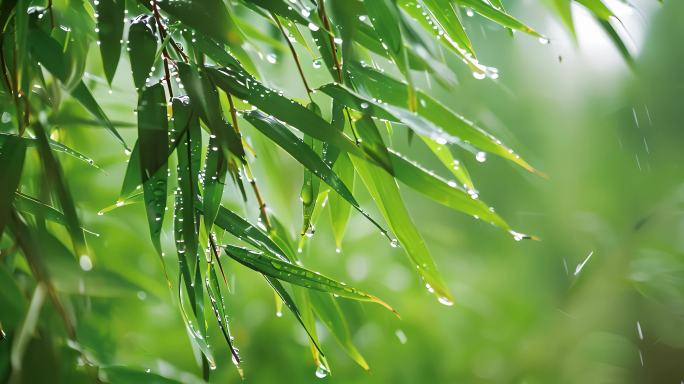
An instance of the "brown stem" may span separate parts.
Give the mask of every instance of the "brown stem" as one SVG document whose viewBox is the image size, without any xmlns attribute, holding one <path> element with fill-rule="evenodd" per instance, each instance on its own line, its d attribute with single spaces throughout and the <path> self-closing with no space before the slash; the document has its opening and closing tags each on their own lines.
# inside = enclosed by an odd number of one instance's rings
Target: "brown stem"
<svg viewBox="0 0 684 384">
<path fill-rule="evenodd" d="M 161 14 L 159 12 L 157 5 L 156 0 L 152 0 L 152 9 L 154 17 L 160 32 L 160 36 L 162 41 L 166 38 L 167 32 L 163 23 Z M 188 63 L 188 57 L 178 46 L 171 37 L 170 43 L 176 53 L 181 57 L 184 62 Z M 168 59 L 168 52 L 165 47 L 163 52 Z"/>
<path fill-rule="evenodd" d="M 245 160 L 244 167 L 245 174 L 253 190 L 256 199 L 259 206 L 261 221 L 269 232 L 272 229 L 269 217 L 266 210 L 267 206 L 259 189 L 249 164 Z M 234 129 L 239 133 L 237 114 L 231 94 L 227 94 L 230 110 L 231 117 Z"/>
<path fill-rule="evenodd" d="M 271 16 L 276 23 L 286 41 L 291 52 L 297 68 L 308 96 L 311 102 L 313 102 L 312 95 L 312 90 L 309 86 L 306 79 L 298 56 L 293 45 L 279 20 L 277 16 L 271 12 Z"/>
<path fill-rule="evenodd" d="M 162 48 L 162 52 L 164 67 L 166 82 L 169 94 L 169 98 L 173 98 L 172 86 L 170 72 L 168 64 L 170 59 L 166 47 Z M 154 16 L 158 29 L 161 40 L 164 41 L 165 37 L 165 31 L 161 20 L 161 16 L 158 11 L 156 0 L 152 0 L 152 8 Z"/>
<path fill-rule="evenodd" d="M 330 25 L 329 20 L 326 13 L 325 8 L 323 1 L 318 1 L 318 13 L 323 23 L 324 29 L 328 32 L 328 36 L 331 48 L 335 66 L 337 72 L 338 78 L 338 83 L 343 83 L 342 76 L 342 72 L 341 65 L 337 57 L 337 50 L 334 39 L 334 35 Z"/>
</svg>

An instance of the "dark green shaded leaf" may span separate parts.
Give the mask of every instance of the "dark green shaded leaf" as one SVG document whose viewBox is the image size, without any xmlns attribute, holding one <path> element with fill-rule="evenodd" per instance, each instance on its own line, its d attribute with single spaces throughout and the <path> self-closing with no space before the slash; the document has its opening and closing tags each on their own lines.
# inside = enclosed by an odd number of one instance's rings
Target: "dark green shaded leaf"
<svg viewBox="0 0 684 384">
<path fill-rule="evenodd" d="M 9 136 L 2 142 L 0 142 L 0 237 L 10 217 L 15 191 L 19 188 L 26 150 L 26 143 L 18 137 L 14 136 Z"/>
<path fill-rule="evenodd" d="M 117 68 L 121 52 L 121 40 L 123 35 L 124 23 L 125 0 L 100 0 L 97 9 L 98 15 L 97 22 L 99 43 L 105 76 L 111 85 Z"/>
<path fill-rule="evenodd" d="M 157 49 L 157 39 L 154 30 L 151 16 L 143 16 L 141 15 L 133 20 L 129 29 L 128 37 L 130 50 L 129 54 L 131 65 L 133 78 L 135 87 L 140 90 L 146 85 L 146 80 L 154 63 Z"/>
<path fill-rule="evenodd" d="M 146 209 L 152 242 L 159 253 L 161 253 L 160 236 L 166 206 L 167 174 L 168 128 L 165 93 L 162 84 L 156 84 L 143 90 L 140 96 L 138 106 L 138 129 L 141 178 L 143 185 Z"/>
</svg>

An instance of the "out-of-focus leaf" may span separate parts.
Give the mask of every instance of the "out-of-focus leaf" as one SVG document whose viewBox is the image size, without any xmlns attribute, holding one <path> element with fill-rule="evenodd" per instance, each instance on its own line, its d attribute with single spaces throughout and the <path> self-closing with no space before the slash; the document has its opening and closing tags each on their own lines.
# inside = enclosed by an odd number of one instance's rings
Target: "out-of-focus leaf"
<svg viewBox="0 0 684 384">
<path fill-rule="evenodd" d="M 103 69 L 107 80 L 111 85 L 119 62 L 121 51 L 121 40 L 123 35 L 124 25 L 123 18 L 124 20 L 125 0 L 99 0 L 97 11 L 98 16 L 97 20 L 98 34 L 100 49 L 103 65 Z"/>
<path fill-rule="evenodd" d="M 83 295 L 94 297 L 104 297 L 135 296 L 141 288 L 117 274 L 103 269 L 95 268 L 87 271 L 83 270 L 73 255 L 61 242 L 48 232 L 44 231 L 40 233 L 40 248 L 48 257 L 43 258 L 50 277 L 57 291 L 70 294 Z"/>
<path fill-rule="evenodd" d="M 338 342 L 349 356 L 360 366 L 365 370 L 369 370 L 369 366 L 365 359 L 360 352 L 355 346 L 342 310 L 336 300 L 331 294 L 322 292 L 310 291 L 308 293 L 311 298 L 312 303 L 316 313 L 320 320 L 330 331 Z"/>
<path fill-rule="evenodd" d="M 156 84 L 144 89 L 140 95 L 138 106 L 138 139 L 140 156 L 141 172 L 146 209 L 152 242 L 159 253 L 161 253 L 160 235 L 166 206 L 167 173 L 168 127 L 165 94 L 162 84 Z"/>
<path fill-rule="evenodd" d="M 351 205 L 336 193 L 330 193 L 328 200 L 330 207 L 330 212 L 332 227 L 337 249 L 341 249 L 343 240 L 349 220 L 351 211 Z M 341 154 L 338 158 L 333 167 L 333 171 L 338 174 L 341 180 L 353 190 L 354 182 L 354 168 L 347 154 Z"/>
<path fill-rule="evenodd" d="M 435 294 L 441 302 L 450 305 L 453 301 L 452 296 L 437 269 L 423 238 L 410 217 L 399 191 L 397 184 L 391 176 L 379 168 L 360 159 L 352 158 L 355 169 L 390 227 L 397 237 L 399 242 L 423 279 L 430 292 Z"/>
<path fill-rule="evenodd" d="M 145 85 L 150 71 L 155 61 L 155 57 L 157 49 L 157 39 L 154 31 L 152 17 L 140 15 L 131 22 L 128 35 L 130 52 L 129 53 L 134 83 L 135 87 L 140 91 Z"/>
<path fill-rule="evenodd" d="M 65 225 L 73 243 L 74 249 L 79 257 L 84 255 L 88 258 L 86 244 L 84 236 L 77 213 L 76 206 L 67 181 L 62 168 L 49 145 L 47 133 L 41 122 L 34 122 L 33 127 L 36 134 L 38 149 L 48 184 L 54 191 L 65 218 Z"/>
<path fill-rule="evenodd" d="M 272 277 L 304 287 L 321 291 L 356 300 L 374 302 L 397 314 L 395 310 L 379 298 L 326 277 L 318 273 L 296 265 L 274 258 L 259 251 L 252 251 L 245 248 L 227 245 L 223 248 L 229 256 L 249 268 L 255 270 Z"/>
<path fill-rule="evenodd" d="M 67 154 L 96 168 L 100 168 L 91 158 L 59 142 L 49 139 L 49 144 L 52 150 L 63 153 Z M 34 147 L 37 145 L 37 141 L 35 138 L 25 137 L 20 137 L 15 135 L 0 133 L 0 147 L 11 137 L 16 137 L 23 141 L 27 147 Z"/>
<path fill-rule="evenodd" d="M 100 368 L 101 375 L 106 382 L 115 383 L 146 384 L 179 384 L 182 382 L 171 379 L 145 369 L 138 370 L 127 366 L 105 366 Z M 201 381 L 198 380 L 196 383 Z"/>
<path fill-rule="evenodd" d="M 27 301 L 21 292 L 15 280 L 10 272 L 3 264 L 0 268 L 0 303 L 3 309 L 2 324 L 10 329 L 13 329 L 18 326 L 28 305 Z"/>
<path fill-rule="evenodd" d="M 41 63 L 50 73 L 64 83 L 67 81 L 67 73 L 64 55 L 61 47 L 59 43 L 39 28 L 34 26 L 31 29 L 29 37 L 31 43 L 29 44 L 31 53 L 35 60 Z M 127 148 L 125 142 L 92 95 L 83 81 L 79 81 L 71 90 L 71 95 L 83 105 L 98 121 L 102 125 L 106 128 Z"/>
<path fill-rule="evenodd" d="M 26 150 L 26 143 L 17 136 L 9 136 L 2 142 L 0 142 L 0 237 L 10 217 L 15 192 L 18 188 L 22 173 Z"/>
<path fill-rule="evenodd" d="M 50 221 L 67 226 L 67 220 L 63 213 L 51 206 L 31 197 L 16 191 L 14 203 L 18 211 L 29 213 L 35 216 L 39 216 L 49 221 Z"/>
</svg>

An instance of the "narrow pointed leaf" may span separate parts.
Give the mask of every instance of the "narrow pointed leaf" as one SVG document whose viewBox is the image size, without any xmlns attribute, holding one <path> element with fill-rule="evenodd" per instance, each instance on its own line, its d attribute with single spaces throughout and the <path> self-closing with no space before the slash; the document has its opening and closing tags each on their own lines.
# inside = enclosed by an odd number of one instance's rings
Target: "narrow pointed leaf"
<svg viewBox="0 0 684 384">
<path fill-rule="evenodd" d="M 248 249 L 229 245 L 225 245 L 224 249 L 229 256 L 235 260 L 251 269 L 258 271 L 269 276 L 307 288 L 326 292 L 354 300 L 374 302 L 381 305 L 396 314 L 396 311 L 385 302 L 374 296 L 331 279 L 311 270 L 273 258 L 259 251 L 252 251 Z"/>
<path fill-rule="evenodd" d="M 18 188 L 22 173 L 26 150 L 26 143 L 18 137 L 14 136 L 8 136 L 4 142 L 0 143 L 0 237 L 10 217 L 15 192 Z"/>
<path fill-rule="evenodd" d="M 155 61 L 155 57 L 157 49 L 157 40 L 155 32 L 153 28 L 153 22 L 150 16 L 139 16 L 131 22 L 128 35 L 130 52 L 129 53 L 134 83 L 135 87 L 140 90 L 145 86 L 150 71 Z"/>
<path fill-rule="evenodd" d="M 360 159 L 351 158 L 356 170 L 385 219 L 397 237 L 399 242 L 423 279 L 437 297 L 446 302 L 453 302 L 452 296 L 442 278 L 423 239 L 409 215 L 396 183 L 392 177 L 379 168 Z"/>
<path fill-rule="evenodd" d="M 258 111 L 249 111 L 242 116 L 261 132 L 277 144 L 292 156 L 299 162 L 327 184 L 377 227 L 383 234 L 387 236 L 387 231 L 379 224 L 366 212 L 362 209 L 348 188 L 342 181 L 323 160 L 300 139 L 274 118 L 265 115 Z"/>
<path fill-rule="evenodd" d="M 140 96 L 138 106 L 138 129 L 140 160 L 140 168 L 150 233 L 154 245 L 158 252 L 161 253 L 160 236 L 166 206 L 167 172 L 168 128 L 165 94 L 162 84 L 156 84 L 144 89 Z"/>
<path fill-rule="evenodd" d="M 103 65 L 103 69 L 108 82 L 111 86 L 119 61 L 121 52 L 121 40 L 123 35 L 124 23 L 125 0 L 100 0 L 96 10 L 98 15 L 97 22 L 98 34 L 100 49 Z"/>
</svg>

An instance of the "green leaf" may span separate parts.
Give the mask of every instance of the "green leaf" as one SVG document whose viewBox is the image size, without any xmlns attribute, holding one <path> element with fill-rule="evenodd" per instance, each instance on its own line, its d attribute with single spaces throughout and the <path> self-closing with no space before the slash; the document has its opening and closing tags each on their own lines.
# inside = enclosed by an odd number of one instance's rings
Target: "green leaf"
<svg viewBox="0 0 684 384">
<path fill-rule="evenodd" d="M 423 238 L 410 217 L 399 191 L 397 184 L 391 176 L 379 168 L 360 159 L 352 158 L 355 169 L 387 222 L 412 263 L 425 282 L 430 292 L 435 294 L 441 302 L 450 305 L 453 301 L 452 296 L 437 269 Z"/>
<path fill-rule="evenodd" d="M 439 144 L 432 140 L 423 136 L 421 136 L 424 142 L 433 153 L 456 178 L 466 190 L 470 193 L 475 190 L 475 188 L 471 178 L 464 164 L 454 157 L 448 146 Z"/>
<path fill-rule="evenodd" d="M 456 210 L 460 211 L 497 226 L 516 235 L 518 234 L 511 231 L 510 226 L 490 208 L 478 198 L 474 192 L 467 192 L 456 185 L 456 183 L 446 181 L 430 172 L 424 169 L 416 163 L 411 161 L 394 151 L 390 150 L 392 163 L 395 173 L 395 177 L 411 188 L 427 196 L 434 201 Z"/>
<path fill-rule="evenodd" d="M 152 243 L 161 255 L 160 237 L 166 205 L 167 175 L 168 125 L 164 87 L 160 84 L 156 84 L 144 89 L 140 95 L 138 105 L 138 138 L 140 157 L 140 167 L 147 215 Z"/>
<path fill-rule="evenodd" d="M 209 141 L 205 163 L 204 178 L 204 194 L 203 207 L 205 226 L 207 230 L 211 229 L 219 209 L 224 188 L 226 176 L 228 168 L 227 161 L 223 154 L 219 149 L 216 138 L 210 138 Z M 225 129 L 232 129 L 227 123 Z"/>
<path fill-rule="evenodd" d="M 18 211 L 28 213 L 62 225 L 67 225 L 67 220 L 64 214 L 55 208 L 38 200 L 17 191 L 15 195 L 14 205 Z M 84 231 L 92 233 L 91 232 L 84 229 Z"/>
<path fill-rule="evenodd" d="M 341 249 L 343 240 L 349 220 L 351 211 L 351 205 L 337 193 L 329 194 L 328 202 L 330 206 L 330 213 L 333 233 L 335 240 L 337 249 Z M 347 154 L 341 154 L 333 166 L 333 171 L 338 174 L 341 180 L 353 191 L 354 181 L 354 168 Z"/>
<path fill-rule="evenodd" d="M 445 32 L 447 37 L 451 39 L 474 56 L 476 56 L 470 40 L 466 33 L 461 21 L 458 16 L 451 1 L 447 0 L 422 0 L 423 5 L 429 12 L 440 28 Z"/>
<path fill-rule="evenodd" d="M 435 137 L 440 141 L 449 140 L 449 136 L 460 144 L 467 143 L 480 149 L 497 155 L 513 162 L 531 172 L 538 172 L 531 166 L 498 139 L 482 129 L 469 120 L 448 108 L 422 91 L 417 91 L 418 106 L 417 111 L 418 116 L 443 130 L 447 137 L 439 136 Z M 356 80 L 354 83 L 360 93 L 366 96 L 366 104 L 375 108 L 376 104 L 371 103 L 373 98 L 379 98 L 389 104 L 403 108 L 407 108 L 406 99 L 408 92 L 407 86 L 399 81 L 373 69 L 359 65 L 354 67 Z M 413 119 L 406 122 L 419 124 L 421 120 Z M 402 120 L 394 116 L 389 116 L 391 120 Z M 375 116 L 383 118 L 385 111 L 381 111 L 381 116 Z"/>
<path fill-rule="evenodd" d="M 199 189 L 197 178 L 199 167 L 195 158 L 200 158 L 201 135 L 198 118 L 187 97 L 175 97 L 172 102 L 174 127 L 175 130 L 184 132 L 180 138 L 176 149 L 177 159 L 177 183 L 179 189 L 176 193 L 178 198 L 175 205 L 175 218 L 181 218 L 180 223 L 176 222 L 180 227 L 175 229 L 176 237 L 176 247 L 184 249 L 186 257 L 196 258 L 199 247 L 199 212 L 196 206 Z"/>
<path fill-rule="evenodd" d="M 373 302 L 381 305 L 396 314 L 396 311 L 385 302 L 374 296 L 341 283 L 326 277 L 318 273 L 278 259 L 271 257 L 260 251 L 252 251 L 245 248 L 227 245 L 223 248 L 230 257 L 249 268 L 278 279 L 307 288 L 335 294 L 339 296 L 356 300 Z"/>
<path fill-rule="evenodd" d="M 381 231 L 383 235 L 388 236 L 386 230 L 379 224 L 366 212 L 362 209 L 348 188 L 336 174 L 332 170 L 315 152 L 277 120 L 264 114 L 259 111 L 249 111 L 242 116 L 261 132 L 282 148 L 292 156 L 306 168 L 327 184 L 348 202 Z"/>
<path fill-rule="evenodd" d="M 98 38 L 103 65 L 103 69 L 108 82 L 111 86 L 119 61 L 121 52 L 121 40 L 123 35 L 124 23 L 125 0 L 100 0 L 97 7 L 98 19 L 97 17 Z"/>
<path fill-rule="evenodd" d="M 145 85 L 151 69 L 154 64 L 158 44 L 156 35 L 154 31 L 152 16 L 140 15 L 131 22 L 128 35 L 130 52 L 129 53 L 134 84 L 137 89 L 141 90 Z"/>
<path fill-rule="evenodd" d="M 331 294 L 322 292 L 308 291 L 316 314 L 320 319 L 323 324 L 327 327 L 344 350 L 359 366 L 366 370 L 370 369 L 368 364 L 360 352 L 355 346 L 345 318 L 344 314 L 336 300 Z"/>
<path fill-rule="evenodd" d="M 35 60 L 39 62 L 54 76 L 64 83 L 66 83 L 67 79 L 66 61 L 60 44 L 39 28 L 34 25 L 31 29 L 29 37 L 30 41 L 30 51 Z M 127 148 L 126 144 L 116 129 L 92 95 L 92 94 L 81 79 L 70 91 L 71 95 L 83 105 L 98 121 L 102 125 L 106 128 Z"/>
<path fill-rule="evenodd" d="M 225 44 L 230 44 L 229 33 L 231 25 L 229 15 L 223 1 L 219 0 L 204 0 L 200 1 L 161 1 L 157 2 L 158 6 L 169 15 L 201 33 L 217 40 Z"/>
<path fill-rule="evenodd" d="M 26 143 L 17 136 L 9 136 L 2 142 L 0 142 L 0 236 L 1 236 L 7 223 L 10 218 L 15 191 L 19 188 L 26 150 Z"/>
<path fill-rule="evenodd" d="M 208 72 L 218 87 L 240 99 L 245 100 L 262 111 L 290 125 L 304 133 L 314 138 L 336 146 L 342 150 L 363 157 L 363 152 L 346 136 L 316 114 L 300 104 L 281 95 L 277 92 L 264 86 L 250 75 L 238 68 L 227 67 L 223 68 L 207 68 Z"/>
<path fill-rule="evenodd" d="M 504 27 L 519 31 L 541 38 L 546 38 L 533 29 L 507 13 L 502 9 L 498 9 L 486 1 L 480 0 L 456 0 L 460 5 L 469 7 L 474 11 Z M 594 2 L 599 0 L 590 0 Z"/>
<path fill-rule="evenodd" d="M 215 135 L 220 144 L 220 148 L 226 152 L 225 155 L 228 156 L 228 151 L 232 153 L 239 158 L 243 159 L 245 155 L 240 136 L 238 132 L 224 121 L 217 90 L 211 80 L 207 75 L 207 71 L 203 69 L 200 70 L 187 64 L 182 63 L 178 63 L 178 69 L 180 77 L 185 87 L 192 102 L 200 112 L 200 116 L 207 126 L 211 134 Z"/>
</svg>

